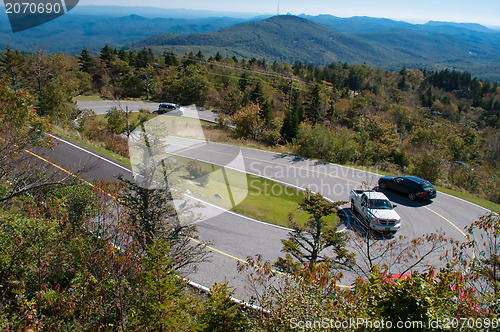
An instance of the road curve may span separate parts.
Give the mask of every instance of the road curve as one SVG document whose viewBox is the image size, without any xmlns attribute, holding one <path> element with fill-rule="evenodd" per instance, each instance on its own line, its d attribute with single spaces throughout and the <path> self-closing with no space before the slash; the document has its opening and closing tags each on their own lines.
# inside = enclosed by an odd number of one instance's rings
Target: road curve
<svg viewBox="0 0 500 332">
<path fill-rule="evenodd" d="M 198 230 L 199 240 L 208 242 L 210 246 L 211 258 L 209 262 L 198 264 L 197 271 L 185 275 L 196 283 L 210 287 L 216 282 L 227 282 L 232 287 L 236 289 L 234 296 L 248 300 L 253 294 L 245 288 L 247 284 L 244 277 L 237 272 L 237 261 L 244 262 L 248 256 L 261 254 L 264 260 L 275 261 L 280 254 L 281 246 L 281 239 L 286 238 L 288 230 L 254 220 L 250 218 L 236 214 L 230 211 L 218 213 L 217 217 L 208 219 L 196 224 Z M 56 138 L 57 144 L 53 150 L 35 149 L 30 150 L 40 163 L 47 163 L 52 167 L 75 174 L 81 172 L 78 177 L 91 183 L 95 180 L 115 180 L 119 175 L 131 179 L 131 171 L 125 166 L 118 164 L 64 139 Z M 207 208 L 217 208 L 208 205 Z"/>
<path fill-rule="evenodd" d="M 288 230 L 263 223 L 226 211 L 216 217 L 205 220 L 197 224 L 200 240 L 209 241 L 213 252 L 211 262 L 200 264 L 198 271 L 188 276 L 194 281 L 209 287 L 215 282 L 227 282 L 238 289 L 234 295 L 247 300 L 251 294 L 244 289 L 245 278 L 236 272 L 236 261 L 245 259 L 256 254 L 261 254 L 264 259 L 274 261 L 280 255 L 281 245 L 280 239 L 286 238 Z M 348 200 L 349 189 L 358 188 L 364 185 L 373 186 L 377 183 L 379 175 L 372 173 L 337 165 L 302 158 L 246 148 L 240 148 L 246 172 L 269 178 L 292 185 L 316 191 L 333 200 Z M 411 238 L 441 230 L 448 236 L 459 240 L 464 240 L 463 228 L 488 211 L 478 206 L 442 193 L 430 204 L 417 203 L 393 194 L 388 193 L 388 197 L 398 205 L 397 210 L 403 220 L 400 233 Z M 113 180 L 119 175 L 130 177 L 130 170 L 66 141 L 62 140 L 53 151 L 37 150 L 32 152 L 71 172 L 76 172 L 82 168 L 86 171 L 79 176 L 90 182 L 94 180 Z M 206 142 L 194 148 L 185 138 L 169 138 L 169 145 L 175 148 L 175 153 L 191 158 L 215 164 L 226 164 L 235 157 L 234 148 L 223 144 Z"/>
<path fill-rule="evenodd" d="M 366 187 L 372 188 L 376 186 L 380 175 L 374 173 L 338 165 L 293 156 L 247 148 L 240 148 L 244 159 L 246 172 L 261 176 L 302 188 L 308 188 L 323 195 L 332 200 L 348 200 L 350 189 Z M 464 237 L 464 227 L 488 211 L 479 206 L 441 192 L 432 202 L 413 202 L 406 198 L 389 192 L 385 193 L 391 201 L 398 205 L 396 209 L 401 216 L 403 221 L 400 233 L 411 238 L 442 229 L 448 236 L 459 240 Z M 234 150 L 229 150 L 225 144 L 206 142 L 199 146 L 194 147 L 190 139 L 174 137 L 169 137 L 167 141 L 169 145 L 176 154 L 214 164 L 223 164 L 236 157 Z M 178 148 L 185 147 L 184 151 Z"/>
</svg>

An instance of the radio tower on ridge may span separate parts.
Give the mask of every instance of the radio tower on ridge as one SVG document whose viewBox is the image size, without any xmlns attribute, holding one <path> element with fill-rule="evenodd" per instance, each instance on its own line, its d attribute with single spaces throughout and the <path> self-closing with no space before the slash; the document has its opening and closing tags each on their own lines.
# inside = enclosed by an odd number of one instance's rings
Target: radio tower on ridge
<svg viewBox="0 0 500 332">
<path fill-rule="evenodd" d="M 277 11 L 277 16 L 279 16 L 279 10 L 280 0 L 278 0 Z"/>
</svg>

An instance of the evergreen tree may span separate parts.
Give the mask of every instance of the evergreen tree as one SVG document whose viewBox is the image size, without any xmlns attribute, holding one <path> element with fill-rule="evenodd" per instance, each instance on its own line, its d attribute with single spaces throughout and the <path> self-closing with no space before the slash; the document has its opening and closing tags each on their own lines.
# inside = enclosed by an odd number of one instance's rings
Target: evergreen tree
<svg viewBox="0 0 500 332">
<path fill-rule="evenodd" d="M 85 46 L 82 50 L 80 55 L 78 61 L 80 65 L 80 70 L 88 73 L 92 73 L 95 66 L 95 65 L 86 47 Z"/>
<path fill-rule="evenodd" d="M 100 55 L 100 59 L 106 63 L 108 66 L 113 60 L 114 62 L 115 58 L 116 50 L 114 50 L 106 44 L 101 50 Z"/>
<path fill-rule="evenodd" d="M 21 54 L 18 50 L 14 51 L 7 45 L 6 52 L 0 55 L 0 66 L 2 67 L 0 72 L 4 73 L 8 76 L 10 80 L 10 84 L 11 88 L 16 89 L 19 87 L 21 78 L 22 65 L 22 61 Z"/>
<path fill-rule="evenodd" d="M 193 226 L 187 225 L 182 225 L 172 204 L 172 196 L 169 188 L 157 188 L 151 189 L 144 185 L 124 178 L 120 178 L 125 187 L 125 190 L 120 199 L 128 217 L 130 233 L 129 234 L 140 246 L 145 251 L 158 240 L 164 241 L 169 244 L 169 251 L 168 256 L 172 268 L 177 270 L 193 263 L 206 261 L 207 256 L 204 244 L 199 243 L 194 245 L 191 242 L 191 238 L 196 238 L 197 229 Z M 147 174 L 140 174 L 146 178 L 151 177 Z M 164 174 L 166 184 L 167 175 Z"/>
<path fill-rule="evenodd" d="M 321 103 L 320 88 L 319 84 L 314 84 L 310 93 L 307 100 L 305 111 L 305 117 L 309 120 L 314 124 L 318 122 L 321 118 Z"/>
<path fill-rule="evenodd" d="M 291 109 L 286 112 L 282 127 L 280 132 L 282 137 L 284 141 L 289 142 L 296 138 L 299 130 L 299 123 L 297 117 L 297 115 L 293 109 Z"/>
<path fill-rule="evenodd" d="M 287 240 L 282 240 L 283 246 L 282 252 L 286 253 L 285 258 L 279 257 L 275 264 L 281 271 L 294 273 L 304 266 L 311 269 L 317 264 L 326 263 L 335 268 L 351 268 L 355 256 L 346 249 L 346 239 L 345 234 L 337 232 L 336 226 L 331 226 L 327 224 L 324 218 L 336 212 L 336 207 L 347 202 L 341 201 L 330 203 L 325 200 L 320 194 L 314 194 L 308 190 L 298 208 L 308 213 L 309 217 L 304 225 L 299 225 L 294 219 L 292 214 L 290 217 L 290 227 L 294 230 L 288 234 Z M 326 253 L 328 248 L 330 253 Z"/>
<path fill-rule="evenodd" d="M 203 61 L 204 60 L 204 56 L 202 52 L 200 51 L 202 50 L 199 50 L 196 56 L 196 57 L 199 61 Z"/>
<path fill-rule="evenodd" d="M 138 68 L 145 68 L 149 65 L 147 64 L 152 64 L 154 61 L 154 55 L 152 52 L 151 48 L 145 49 L 147 48 L 143 48 L 137 55 L 135 63 L 135 67 Z"/>
<path fill-rule="evenodd" d="M 243 72 L 240 78 L 238 83 L 240 91 L 244 92 L 246 89 L 248 85 L 248 80 L 247 73 L 245 72 Z"/>
<path fill-rule="evenodd" d="M 258 81 L 254 88 L 250 93 L 250 100 L 255 103 L 260 105 L 264 105 L 265 100 L 263 88 L 261 83 L 259 82 Z"/>
<path fill-rule="evenodd" d="M 129 62 L 129 56 L 127 52 L 126 52 L 122 47 L 118 53 L 118 58 L 123 61 L 128 62 Z"/>
<path fill-rule="evenodd" d="M 166 52 L 162 55 L 164 56 L 164 61 L 166 66 L 178 66 L 178 61 L 176 55 L 172 52 Z"/>
</svg>

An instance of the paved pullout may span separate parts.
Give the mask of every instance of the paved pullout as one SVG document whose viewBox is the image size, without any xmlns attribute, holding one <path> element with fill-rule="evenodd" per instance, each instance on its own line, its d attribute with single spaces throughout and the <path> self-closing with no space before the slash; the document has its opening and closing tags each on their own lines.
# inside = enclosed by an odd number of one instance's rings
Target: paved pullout
<svg viewBox="0 0 500 332">
<path fill-rule="evenodd" d="M 111 108 L 115 107 L 124 111 L 139 112 L 140 109 L 144 109 L 152 112 L 158 109 L 159 103 L 151 102 L 125 101 L 117 100 L 110 100 L 106 101 L 77 101 L 77 107 L 81 109 L 86 109 L 93 110 L 97 114 L 106 114 Z M 216 115 L 214 112 L 198 108 L 192 104 L 188 106 L 181 106 L 181 110 L 184 112 L 184 116 L 187 117 L 199 119 L 210 122 L 216 122 Z"/>
</svg>

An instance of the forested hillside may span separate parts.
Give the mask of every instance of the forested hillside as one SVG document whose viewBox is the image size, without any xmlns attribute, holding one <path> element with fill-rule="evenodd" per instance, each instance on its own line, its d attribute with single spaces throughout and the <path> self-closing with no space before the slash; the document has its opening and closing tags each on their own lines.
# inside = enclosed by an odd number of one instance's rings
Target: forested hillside
<svg viewBox="0 0 500 332">
<path fill-rule="evenodd" d="M 342 62 L 320 67 L 300 62 L 291 64 L 215 56 L 207 58 L 200 52 L 179 57 L 170 52 L 156 57 L 151 50 L 132 51 L 116 50 L 107 46 L 95 57 L 84 48 L 78 57 L 58 53 L 51 55 L 38 48 L 35 53 L 24 53 L 8 48 L 0 54 L 0 285 L 0 327 L 6 331 L 62 331 L 284 331 L 293 329 L 336 330 L 347 325 L 346 330 L 370 329 L 381 324 L 410 323 L 420 331 L 433 331 L 447 325 L 447 319 L 464 324 L 463 331 L 497 330 L 499 307 L 498 271 L 499 215 L 487 214 L 465 229 L 469 236 L 462 244 L 441 234 L 428 234 L 417 239 L 401 237 L 374 242 L 374 237 L 340 232 L 323 221 L 341 202 L 328 202 L 319 195 L 307 192 L 299 206 L 309 217 L 304 229 L 291 219 L 293 229 L 282 243 L 285 254 L 274 263 L 257 256 L 238 263 L 238 269 L 250 284 L 253 300 L 265 310 L 250 309 L 230 299 L 231 292 L 224 280 L 214 284 L 208 294 L 193 289 L 179 276 L 183 268 L 192 270 L 208 256 L 203 243 L 191 241 L 197 234 L 195 226 L 181 224 L 171 206 L 172 196 L 168 188 L 149 190 L 129 181 L 82 183 L 63 172 L 49 172 L 46 167 L 38 167 L 29 149 L 54 146 L 48 134 L 52 125 L 69 128 L 110 144 L 125 146 L 122 110 L 109 111 L 107 128 L 90 112 L 80 113 L 72 100 L 77 95 L 97 95 L 112 99 L 136 98 L 196 105 L 219 111 L 219 126 L 245 144 L 257 142 L 300 155 L 334 162 L 370 166 L 397 173 L 412 173 L 444 185 L 499 201 L 500 115 L 500 91 L 498 84 L 477 80 L 468 73 L 449 71 L 431 72 L 401 68 L 397 73 Z M 413 269 L 428 255 L 443 256 L 443 269 L 427 266 L 423 273 Z M 343 271 L 355 272 L 359 277 L 349 287 L 337 287 Z M 392 274 L 388 267 L 392 260 L 403 263 L 410 276 Z"/>
<path fill-rule="evenodd" d="M 281 145 L 288 151 L 302 156 L 320 159 L 336 163 L 372 166 L 394 173 L 411 173 L 428 179 L 434 183 L 472 193 L 496 202 L 500 202 L 500 89 L 497 84 L 473 78 L 469 73 L 446 70 L 438 72 L 402 69 L 397 72 L 379 70 L 368 66 L 334 62 L 327 66 L 316 66 L 299 62 L 289 64 L 253 59 L 248 61 L 216 55 L 207 59 L 201 52 L 180 57 L 170 53 L 157 57 L 148 48 L 138 52 L 112 49 L 106 46 L 101 51 L 99 57 L 93 56 L 83 49 L 80 56 L 74 57 L 61 54 L 49 55 L 40 50 L 34 54 L 22 53 L 9 49 L 1 54 L 1 71 L 14 89 L 26 88 L 36 97 L 38 113 L 59 122 L 69 123 L 75 115 L 71 98 L 80 94 L 97 94 L 114 100 L 129 97 L 172 102 L 184 105 L 193 104 L 218 111 L 222 123 L 233 123 L 236 127 L 233 134 L 244 139 L 256 140 L 272 146 Z"/>
<path fill-rule="evenodd" d="M 285 62 L 304 61 L 310 63 L 321 64 L 340 61 L 347 61 L 356 63 L 365 62 L 381 65 L 390 62 L 408 60 L 404 53 L 395 53 L 392 49 L 349 35 L 337 32 L 322 25 L 294 16 L 276 16 L 265 20 L 240 24 L 213 33 L 193 34 L 184 36 L 164 34 L 152 37 L 126 46 L 130 48 L 150 47 L 154 50 L 163 50 L 167 45 L 178 51 L 187 50 L 187 52 L 200 49 L 204 52 L 215 48 L 225 55 L 250 58 L 257 57 Z"/>
<path fill-rule="evenodd" d="M 460 24 L 448 22 L 429 22 L 425 24 L 413 24 L 381 18 L 363 17 L 342 18 L 329 15 L 310 16 L 306 15 L 294 16 L 290 15 L 245 17 L 216 13 L 181 10 L 166 10 L 138 7 L 77 6 L 71 13 L 36 28 L 13 34 L 9 25 L 7 15 L 0 13 L 0 50 L 8 46 L 24 51 L 32 52 L 36 46 L 51 52 L 62 52 L 76 56 L 84 45 L 95 55 L 105 45 L 139 51 L 144 47 L 152 48 L 156 55 L 160 55 L 165 51 L 172 51 L 179 55 L 200 50 L 205 54 L 213 56 L 218 52 L 225 56 L 250 59 L 265 57 L 267 61 L 290 62 L 301 61 L 318 65 L 327 65 L 333 62 L 347 62 L 351 64 L 365 64 L 391 70 L 398 70 L 403 66 L 414 69 L 422 68 L 438 71 L 448 68 L 469 72 L 482 79 L 500 82 L 500 31 L 477 24 Z"/>
<path fill-rule="evenodd" d="M 201 51 L 212 56 L 219 52 L 226 57 L 265 58 L 269 61 L 290 62 L 301 61 L 318 65 L 327 65 L 333 62 L 347 62 L 351 64 L 365 64 L 391 70 L 398 70 L 402 67 L 417 69 L 439 70 L 450 68 L 472 72 L 484 79 L 500 81 L 499 57 L 500 43 L 500 33 L 479 25 L 436 22 L 423 25 L 364 17 L 344 19 L 326 15 L 297 17 L 290 15 L 279 15 L 260 21 L 238 24 L 222 30 L 206 33 L 183 35 L 162 34 L 137 42 L 126 45 L 125 48 L 139 50 L 145 47 L 151 48 L 157 55 L 166 50 L 179 54 Z"/>
</svg>

